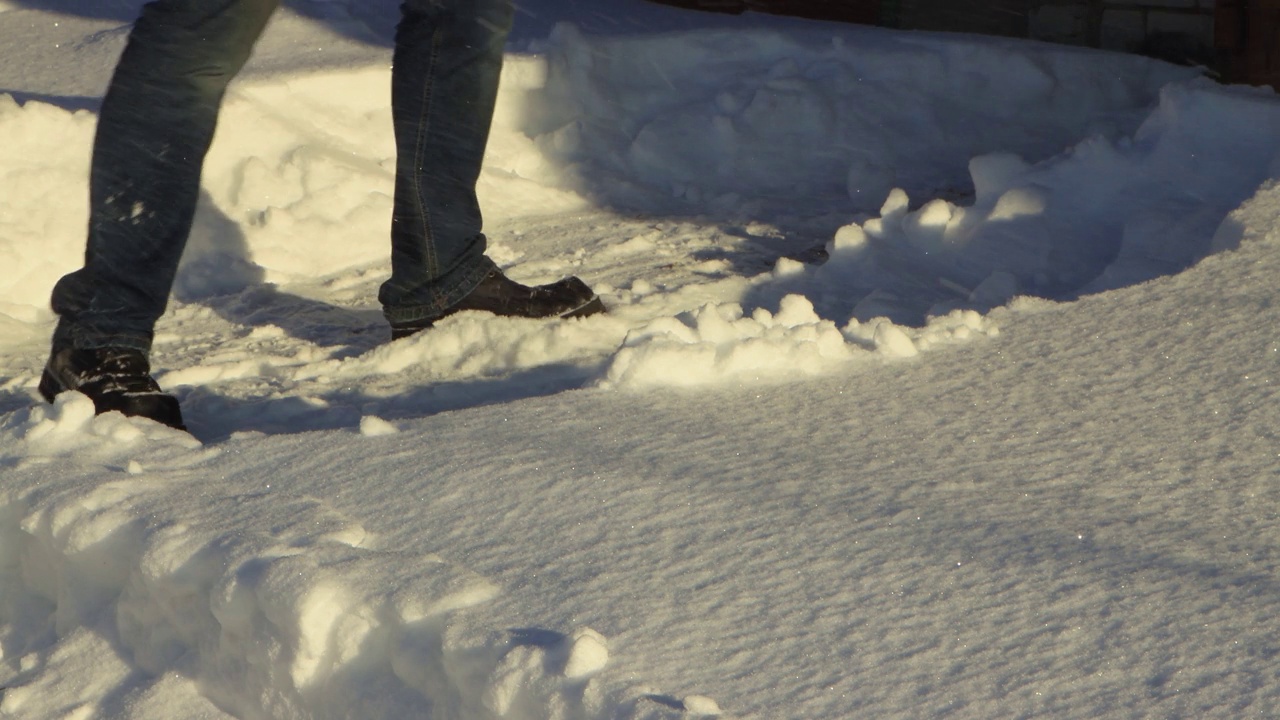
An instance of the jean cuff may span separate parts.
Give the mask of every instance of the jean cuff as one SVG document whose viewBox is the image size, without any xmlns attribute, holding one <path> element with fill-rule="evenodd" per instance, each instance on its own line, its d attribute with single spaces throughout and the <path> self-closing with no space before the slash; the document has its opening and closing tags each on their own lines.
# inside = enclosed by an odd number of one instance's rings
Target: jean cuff
<svg viewBox="0 0 1280 720">
<path fill-rule="evenodd" d="M 52 344 L 54 348 L 72 348 L 82 350 L 105 348 L 127 348 L 137 350 L 149 355 L 152 347 L 154 335 L 150 332 L 106 331 L 97 330 L 86 324 L 74 324 L 64 319 L 58 323 L 53 335 Z"/>
<path fill-rule="evenodd" d="M 446 287 L 431 289 L 422 294 L 428 295 L 428 301 L 394 306 L 384 306 L 383 315 L 390 324 L 395 325 L 428 321 L 442 316 L 466 297 L 492 272 L 498 269 L 496 264 L 487 256 L 481 255 L 479 260 L 470 267 L 453 272 Z"/>
</svg>

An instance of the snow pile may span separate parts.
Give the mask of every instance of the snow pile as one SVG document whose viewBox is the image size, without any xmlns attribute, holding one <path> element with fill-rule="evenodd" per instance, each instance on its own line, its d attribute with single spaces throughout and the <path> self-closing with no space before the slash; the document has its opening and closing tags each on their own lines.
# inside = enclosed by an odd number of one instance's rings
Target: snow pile
<svg viewBox="0 0 1280 720">
<path fill-rule="evenodd" d="M 0 668 L 0 715 L 16 717 L 98 717 L 128 708 L 129 717 L 160 717 L 175 710 L 169 686 L 181 677 L 184 717 L 235 717 L 389 718 L 414 716 L 426 701 L 443 717 L 480 718 L 616 717 L 591 679 L 608 664 L 607 639 L 586 627 L 552 639 L 479 629 L 458 618 L 460 612 L 493 599 L 499 588 L 473 572 L 420 551 L 382 549 L 362 526 L 321 499 L 299 495 L 265 477 L 253 488 L 211 481 L 201 469 L 238 445 L 208 450 L 187 434 L 113 413 L 95 418 L 88 398 L 67 393 L 48 411 L 41 407 L 9 418 L 2 430 L 0 464 L 21 471 L 0 503 L 0 613 L 7 664 Z M 110 481 L 91 483 L 57 482 L 67 460 L 118 468 Z M 386 422 L 370 422 L 368 436 L 384 435 Z M 59 639 L 51 652 L 37 652 L 53 634 Z M 154 679 L 140 684 L 132 676 L 141 671 Z M 116 687 L 131 687 L 123 698 L 114 696 Z"/>
<path fill-rule="evenodd" d="M 32 408 L 22 422 L 13 425 L 20 415 L 10 420 L 12 439 L 19 439 L 26 444 L 29 457 L 57 456 L 83 452 L 93 455 L 95 449 L 103 446 L 104 439 L 109 441 L 107 447 L 124 446 L 148 442 L 174 443 L 183 447 L 199 447 L 199 442 L 186 433 L 152 423 L 135 423 L 118 414 L 113 414 L 97 417 L 92 401 L 78 393 L 69 393 L 58 397 L 53 405 L 39 405 Z"/>
<path fill-rule="evenodd" d="M 800 295 L 786 295 L 776 315 L 761 307 L 746 317 L 740 304 L 709 305 L 678 317 L 658 319 L 631 333 L 607 366 L 605 385 L 611 387 L 683 386 L 692 387 L 731 383 L 773 381 L 830 373 L 859 358 L 869 359 L 869 350 L 882 357 L 906 358 L 944 342 L 999 334 L 998 324 L 976 312 L 956 310 L 918 329 L 902 327 L 882 317 L 862 324 L 855 317 L 841 330 L 832 322 L 818 317 L 810 300 Z"/>
<path fill-rule="evenodd" d="M 607 377 L 610 384 L 637 386 L 660 384 L 692 386 L 757 377 L 763 372 L 772 376 L 782 369 L 801 374 L 814 374 L 830 370 L 849 358 L 851 352 L 833 323 L 821 320 L 802 296 L 786 297 L 776 316 L 763 309 L 756 310 L 751 317 L 744 317 L 739 305 L 709 305 L 684 317 L 658 319 L 630 335 L 609 366 Z"/>
<path fill-rule="evenodd" d="M 256 133 L 223 133 L 211 149 L 204 185 L 215 207 L 244 232 L 244 241 L 254 262 L 266 269 L 267 281 L 331 274 L 354 266 L 386 261 L 394 163 L 390 107 L 390 75 L 385 66 L 238 84 L 230 96 L 220 127 L 255 127 Z M 525 99 L 546 76 L 542 59 L 512 57 L 503 68 L 502 100 L 496 114 L 486 167 L 479 189 L 486 216 L 492 220 L 538 212 L 551 213 L 582 207 L 580 197 L 512 176 L 535 165 L 543 170 L 536 179 L 551 177 L 532 141 L 511 128 L 525 113 Z"/>
<path fill-rule="evenodd" d="M 1005 301 L 1017 293 L 1064 297 L 1127 286 L 1182 270 L 1211 252 L 1232 244 L 1224 237 L 1212 242 L 1225 215 L 1250 196 L 1262 181 L 1280 174 L 1280 103 L 1273 94 L 1205 83 L 1167 85 L 1158 106 L 1132 138 L 1091 137 L 1058 157 L 1033 165 L 1010 153 L 979 156 L 969 164 L 976 195 L 971 206 L 935 199 L 912 211 L 905 191 L 894 190 L 876 218 L 861 224 L 866 243 L 853 242 L 834 263 L 874 261 L 882 266 L 907 263 L 927 269 L 954 288 L 1000 290 L 986 298 L 986 308 Z"/>
<path fill-rule="evenodd" d="M 749 29 L 647 37 L 588 37 L 561 25 L 545 47 L 550 68 L 547 87 L 526 128 L 547 155 L 575 168 L 578 190 L 594 198 L 626 204 L 646 203 L 625 187 L 637 185 L 727 212 L 745 212 L 742 202 L 773 197 L 815 208 L 871 210 L 896 186 L 921 195 L 961 190 L 966 163 L 975 156 L 1001 150 L 1041 160 L 1094 133 L 1114 137 L 1130 133 L 1164 84 L 1193 77 L 1195 72 L 1136 57 L 956 36 L 892 35 L 855 27 L 787 34 Z"/>
<path fill-rule="evenodd" d="M 38 102 L 19 106 L 11 96 L 0 93 L 0 135 L 6 139 L 0 146 L 0 182 L 6 190 L 0 194 L 0 263 L 7 269 L 0 277 L 0 313 L 30 323 L 39 316 L 36 308 L 45 307 L 52 281 L 73 267 L 83 257 L 84 229 L 87 225 L 86 190 L 90 141 L 96 117 L 84 111 L 73 113 Z"/>
</svg>

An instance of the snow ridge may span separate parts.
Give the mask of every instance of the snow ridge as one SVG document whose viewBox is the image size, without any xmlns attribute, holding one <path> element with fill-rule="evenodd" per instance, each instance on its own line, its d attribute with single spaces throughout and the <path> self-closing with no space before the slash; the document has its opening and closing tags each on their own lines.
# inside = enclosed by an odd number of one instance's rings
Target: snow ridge
<svg viewBox="0 0 1280 720">
<path fill-rule="evenodd" d="M 360 524 L 337 513 L 323 500 L 273 491 L 270 482 L 250 493 L 209 483 L 195 470 L 220 452 L 154 423 L 111 415 L 94 417 L 90 400 L 70 392 L 49 409 L 38 407 L 2 428 L 8 451 L 0 462 L 32 472 L 87 457 L 119 466 L 119 480 L 34 493 L 0 507 L 0 615 L 6 630 L 0 646 L 13 663 L 0 678 L 0 714 L 17 717 L 100 717 L 119 703 L 144 714 L 148 695 L 173 675 L 191 682 L 208 702 L 191 697 L 192 717 L 223 717 L 214 707 L 239 719 L 417 717 L 426 702 L 433 718 L 614 718 L 627 699 L 606 693 L 592 679 L 608 663 L 608 641 L 589 627 L 568 632 L 484 629 L 465 622 L 465 610 L 493 599 L 500 590 L 484 578 L 429 553 L 377 548 Z M 78 665 L 87 656 L 118 666 L 113 673 L 92 672 L 100 681 L 77 686 Z M 174 497 L 201 494 L 201 513 L 183 510 Z M 127 692 L 119 699 L 101 681 L 113 676 Z M 33 652 L 53 634 L 59 641 L 50 653 Z M 131 455 L 165 457 L 155 468 Z M 631 707 L 653 708 L 633 691 Z"/>
</svg>

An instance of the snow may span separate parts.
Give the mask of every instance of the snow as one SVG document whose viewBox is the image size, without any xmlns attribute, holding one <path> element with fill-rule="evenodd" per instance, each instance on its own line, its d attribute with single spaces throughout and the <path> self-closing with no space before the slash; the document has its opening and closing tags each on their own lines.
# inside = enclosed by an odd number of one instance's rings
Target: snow
<svg viewBox="0 0 1280 720">
<path fill-rule="evenodd" d="M 547 718 L 1270 717 L 1280 708 L 1277 554 L 1280 524 L 1275 277 L 1280 276 L 1280 104 L 1269 90 L 1214 85 L 1190 70 L 1130 56 L 994 38 L 899 32 L 771 17 L 702 15 L 637 1 L 525 0 L 513 36 L 481 192 L 493 258 L 518 279 L 537 283 L 576 273 L 601 290 L 609 315 L 543 322 L 458 314 L 428 332 L 390 344 L 374 296 L 389 267 L 386 236 L 392 175 L 388 75 L 391 4 L 301 1 L 278 14 L 246 74 L 232 87 L 205 174 L 198 223 L 153 354 L 159 381 L 181 399 L 192 434 L 94 409 L 77 393 L 44 405 L 34 393 L 52 325 L 48 290 L 82 255 L 88 158 L 97 102 L 139 2 L 0 2 L 0 263 L 0 652 L 0 718 Z"/>
</svg>

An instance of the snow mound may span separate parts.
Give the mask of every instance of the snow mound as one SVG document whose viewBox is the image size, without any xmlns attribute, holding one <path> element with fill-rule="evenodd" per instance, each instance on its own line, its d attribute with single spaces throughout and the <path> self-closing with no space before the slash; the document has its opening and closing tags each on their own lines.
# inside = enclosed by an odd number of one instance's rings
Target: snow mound
<svg viewBox="0 0 1280 720">
<path fill-rule="evenodd" d="M 860 359 L 914 357 L 924 350 L 943 344 L 999 334 L 997 322 L 976 312 L 956 310 L 943 317 L 934 318 L 923 328 L 903 327 L 881 317 L 863 323 L 852 317 L 843 329 L 817 315 L 811 302 L 803 295 L 784 296 L 776 314 L 760 307 L 747 317 L 739 304 L 709 304 L 698 310 L 653 321 L 630 333 L 608 364 L 602 386 L 619 388 L 712 386 L 726 383 L 769 382 L 830 373 Z"/>
<path fill-rule="evenodd" d="M 639 386 L 658 385 L 691 386 L 755 379 L 786 369 L 799 374 L 817 374 L 830 370 L 849 358 L 850 351 L 835 324 L 819 319 L 806 299 L 795 294 L 785 298 L 777 316 L 759 308 L 749 317 L 744 317 L 741 305 L 709 305 L 680 317 L 659 319 L 630 334 L 611 362 L 607 371 L 607 383 L 614 386 Z"/>
<path fill-rule="evenodd" d="M 1061 298 L 1122 287 L 1181 271 L 1224 245 L 1213 241 L 1226 215 L 1249 197 L 1263 181 L 1280 174 L 1280 102 L 1272 93 L 1203 83 L 1166 85 L 1156 108 L 1131 138 L 1092 137 L 1044 163 L 1032 164 L 1011 153 L 978 156 L 969 163 L 975 197 L 969 206 L 937 198 L 911 210 L 906 191 L 895 190 L 880 209 L 880 216 L 843 231 L 852 240 L 834 249 L 833 266 L 874 263 L 884 267 L 910 265 L 922 276 L 932 276 L 975 304 L 991 307 L 1019 293 Z"/>
<path fill-rule="evenodd" d="M 74 268 L 83 255 L 84 229 L 87 225 L 86 180 L 88 173 L 88 149 L 96 120 L 95 116 L 85 111 L 72 113 L 45 103 L 30 102 L 20 107 L 10 95 L 0 94 L 0 134 L 6 139 L 0 146 L 0 182 L 6 190 L 0 194 L 0 263 L 7 269 L 0 277 L 0 312 L 30 323 L 40 316 L 37 307 L 44 307 L 53 281 Z"/>
<path fill-rule="evenodd" d="M 0 429 L 0 436 L 7 436 L 14 446 L 23 448 L 27 458 L 44 458 L 82 454 L 87 456 L 106 457 L 127 453 L 131 448 L 161 445 L 189 449 L 200 448 L 200 442 L 188 434 L 149 420 L 128 417 L 116 412 L 96 416 L 93 402 L 81 393 L 69 392 L 59 395 L 51 405 L 37 405 L 24 412 L 13 414 Z"/>
<path fill-rule="evenodd" d="M 0 465 L 22 470 L 0 498 L 0 606 L 5 664 L 0 667 L 0 713 L 8 717 L 101 717 L 127 706 L 130 717 L 257 718 L 397 718 L 417 716 L 426 702 L 442 717 L 567 718 L 641 717 L 615 712 L 628 703 L 643 709 L 635 692 L 604 689 L 595 679 L 609 662 L 608 639 L 586 627 L 566 633 L 497 630 L 468 620 L 467 610 L 494 599 L 500 589 L 476 573 L 420 550 L 380 548 L 362 526 L 321 499 L 296 494 L 265 477 L 251 484 L 209 481 L 203 469 L 209 460 L 237 448 L 205 449 L 195 442 L 175 443 L 176 431 L 114 415 L 94 417 L 88 399 L 70 392 L 47 412 L 39 409 L 7 425 Z M 115 478 L 96 482 L 64 479 L 85 463 L 117 468 Z M 370 421 L 371 435 L 381 435 L 383 425 Z"/>
<path fill-rule="evenodd" d="M 921 195 L 959 189 L 969 158 L 999 150 L 1040 159 L 1093 134 L 1122 135 L 1132 131 L 1163 85 L 1193 77 L 1197 72 L 1131 56 L 948 35 L 891 34 L 869 29 L 837 26 L 807 33 L 741 29 L 635 37 L 587 36 L 563 24 L 545 45 L 549 75 L 525 127 L 547 157 L 568 168 L 576 190 L 593 197 L 626 204 L 645 203 L 634 187 L 725 210 L 743 211 L 743 199 L 785 198 L 786 204 L 814 200 L 818 206 L 872 210 L 895 185 Z"/>
</svg>

